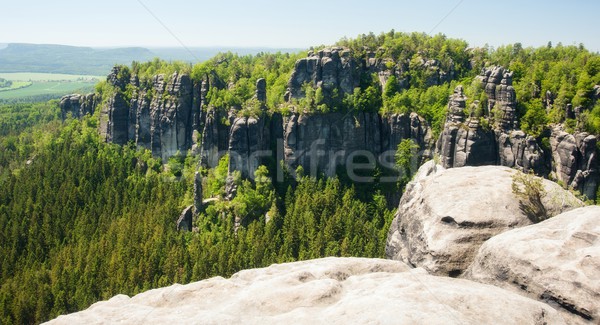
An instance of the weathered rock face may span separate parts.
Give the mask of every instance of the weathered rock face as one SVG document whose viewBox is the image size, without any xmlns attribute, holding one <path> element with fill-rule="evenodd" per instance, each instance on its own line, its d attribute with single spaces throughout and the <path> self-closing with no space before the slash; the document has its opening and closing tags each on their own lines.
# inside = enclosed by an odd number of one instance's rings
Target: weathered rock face
<svg viewBox="0 0 600 325">
<path fill-rule="evenodd" d="M 253 178 L 257 168 L 267 160 L 274 156 L 275 148 L 272 147 L 271 138 L 272 140 L 271 131 L 275 129 L 282 129 L 281 119 L 273 118 L 266 113 L 266 80 L 261 78 L 256 81 L 256 90 L 254 98 L 258 100 L 261 106 L 261 111 L 259 117 L 247 117 L 243 116 L 234 119 L 230 130 L 228 151 L 229 155 L 229 164 L 228 169 L 229 175 L 235 171 L 239 171 L 244 178 Z"/>
<path fill-rule="evenodd" d="M 600 206 L 589 206 L 570 211 L 534 225 L 509 231 L 491 238 L 481 246 L 473 263 L 465 273 L 465 277 L 480 282 L 495 285 L 547 303 L 556 308 L 570 324 L 597 324 L 600 320 Z"/>
<path fill-rule="evenodd" d="M 191 147 L 192 121 L 192 104 L 193 100 L 192 96 L 193 92 L 192 83 L 188 75 L 175 73 L 169 82 L 165 81 L 164 76 L 160 75 L 156 76 L 153 81 L 153 88 L 156 94 L 153 98 L 150 104 L 150 129 L 151 141 L 150 143 L 153 154 L 159 154 L 164 160 L 173 155 L 178 151 L 184 152 Z"/>
<path fill-rule="evenodd" d="M 115 93 L 108 101 L 106 105 L 102 109 L 100 115 L 100 134 L 106 141 L 122 145 L 128 142 L 129 109 L 127 102 L 121 93 Z"/>
<path fill-rule="evenodd" d="M 503 132 L 497 132 L 496 137 L 499 153 L 499 165 L 520 169 L 526 172 L 533 171 L 540 175 L 547 175 L 548 171 L 548 163 L 545 159 L 545 154 L 538 144 L 535 138 L 526 134 L 520 130 L 514 130 L 507 133 Z"/>
<path fill-rule="evenodd" d="M 378 161 L 384 164 L 393 165 L 393 156 L 400 141 L 404 139 L 413 139 L 421 148 L 421 157 L 429 157 L 433 145 L 430 128 L 424 120 L 415 114 L 392 115 L 383 117 L 376 113 L 361 112 L 357 113 L 334 113 L 314 115 L 300 114 L 293 114 L 284 120 L 284 143 L 285 163 L 293 169 L 301 165 L 305 170 L 315 176 L 319 172 L 323 172 L 327 175 L 334 175 L 338 166 L 361 162 L 374 164 Z"/>
<path fill-rule="evenodd" d="M 589 198 L 594 200 L 600 179 L 600 173 L 598 169 L 597 148 L 596 144 L 597 140 L 596 136 L 584 132 L 572 135 L 564 131 L 560 125 L 556 125 L 552 130 L 550 138 L 550 142 L 554 164 L 552 172 L 554 177 L 568 186 L 578 190 Z"/>
<path fill-rule="evenodd" d="M 256 92 L 255 96 L 258 101 L 262 103 L 266 102 L 267 97 L 266 92 L 266 80 L 263 78 L 261 78 L 257 80 L 256 85 Z"/>
<path fill-rule="evenodd" d="M 422 267 L 434 274 L 456 276 L 461 274 L 471 263 L 481 244 L 493 236 L 513 228 L 529 225 L 531 222 L 519 207 L 519 200 L 512 192 L 512 175 L 519 172 L 506 167 L 497 166 L 467 167 L 447 169 L 429 162 L 421 167 L 415 178 L 407 187 L 401 199 L 398 210 L 389 230 L 386 248 L 386 256 L 391 259 L 400 260 L 415 266 Z M 543 203 L 551 216 L 582 204 L 578 199 L 555 183 L 544 179 L 543 183 L 547 194 L 543 199 Z"/>
<path fill-rule="evenodd" d="M 454 94 L 449 99 L 447 119 L 443 130 L 437 145 L 440 155 L 442 164 L 445 168 L 469 166 L 494 165 L 497 160 L 495 136 L 492 131 L 486 130 L 480 126 L 478 118 L 469 118 L 466 122 L 464 111 L 466 107 L 466 99 L 461 85 L 454 90 Z"/>
<path fill-rule="evenodd" d="M 230 171 L 238 170 L 246 177 L 251 177 L 257 165 L 266 160 L 279 162 L 283 160 L 292 171 L 301 166 L 313 175 L 321 173 L 332 176 L 340 166 L 353 162 L 373 164 L 377 161 L 387 167 L 393 167 L 395 149 L 403 139 L 413 139 L 421 149 L 416 165 L 426 158 L 432 157 L 434 148 L 439 153 L 442 165 L 447 168 L 467 166 L 500 165 L 547 176 L 551 173 L 557 179 L 594 199 L 600 180 L 597 164 L 595 144 L 598 138 L 585 134 L 568 135 L 561 130 L 552 132 L 550 152 L 544 152 L 535 138 L 519 130 L 515 111 L 517 102 L 512 82 L 512 73 L 500 66 L 482 70 L 478 78 L 488 99 L 482 113 L 465 114 L 467 99 L 461 87 L 457 87 L 449 99 L 447 120 L 436 144 L 424 119 L 414 114 L 379 115 L 375 106 L 371 112 L 329 113 L 313 114 L 297 111 L 284 118 L 277 114 L 271 115 L 265 111 L 252 117 L 241 117 L 238 107 L 227 110 L 213 108 L 207 100 L 210 87 L 224 88 L 228 85 L 213 74 L 206 75 L 202 82 L 194 84 L 187 75 L 159 76 L 143 81 L 116 68 L 106 79 L 118 89 L 132 89 L 130 99 L 116 93 L 102 109 L 100 128 L 105 139 L 122 144 L 132 141 L 142 148 L 151 149 L 154 155 L 165 159 L 179 151 L 191 149 L 193 154 L 200 155 L 203 167 L 216 167 L 221 156 L 231 153 Z M 377 75 L 383 89 L 393 75 L 399 90 L 409 85 L 408 69 L 419 69 L 428 84 L 438 84 L 453 79 L 453 65 L 423 58 L 421 63 L 396 62 L 378 57 L 375 52 L 368 52 L 362 57 L 357 57 L 344 48 L 332 48 L 313 53 L 297 61 L 288 83 L 287 99 L 292 106 L 304 96 L 305 85 L 321 90 L 326 104 L 334 110 L 345 94 L 351 94 L 365 76 Z M 61 106 L 64 114 L 80 115 L 93 110 L 95 97 L 64 97 Z M 266 99 L 266 80 L 258 79 L 255 97 L 264 106 Z M 546 105 L 552 105 L 553 94 L 546 95 Z"/>
<path fill-rule="evenodd" d="M 101 115 L 101 133 L 107 141 L 122 144 L 132 141 L 140 147 L 152 150 L 153 155 L 165 160 L 179 151 L 184 152 L 191 148 L 194 125 L 198 126 L 199 112 L 199 101 L 194 95 L 199 96 L 199 91 L 194 91 L 195 87 L 189 75 L 176 73 L 171 76 L 157 75 L 151 80 L 140 81 L 138 77 L 134 75 L 130 77 L 116 67 L 107 78 L 108 82 L 121 91 L 114 94 L 102 108 Z M 129 93 L 124 91 L 128 85 L 131 90 L 131 98 L 124 97 Z"/>
<path fill-rule="evenodd" d="M 409 86 L 409 77 L 407 73 L 409 69 L 408 62 L 395 62 L 390 59 L 377 57 L 377 53 L 373 51 L 367 51 L 364 57 L 355 57 L 349 49 L 337 47 L 320 50 L 316 52 L 309 52 L 308 57 L 297 61 L 288 85 L 288 99 L 304 97 L 303 85 L 307 84 L 313 87 L 321 88 L 325 97 L 330 97 L 334 90 L 338 90 L 338 95 L 353 94 L 354 88 L 359 87 L 361 76 L 376 74 L 383 89 L 391 75 L 395 76 L 398 88 L 403 90 Z M 413 65 L 411 69 L 417 69 L 423 71 L 426 86 L 439 85 L 454 79 L 455 75 L 453 62 L 450 62 L 449 66 L 443 69 L 440 60 L 421 58 L 419 63 Z"/>
<path fill-rule="evenodd" d="M 177 230 L 180 231 L 192 231 L 193 223 L 193 210 L 194 206 L 193 205 L 185 208 L 181 214 L 177 221 Z"/>
<path fill-rule="evenodd" d="M 229 173 L 236 171 L 240 171 L 243 178 L 253 178 L 254 172 L 261 164 L 261 162 L 267 158 L 272 156 L 272 152 L 268 151 L 269 147 L 269 119 L 266 115 L 261 118 L 245 117 L 236 118 L 231 128 L 229 142 Z"/>
<path fill-rule="evenodd" d="M 67 95 L 62 97 L 59 104 L 63 120 L 67 118 L 67 114 L 71 114 L 72 117 L 76 118 L 80 118 L 86 115 L 92 115 L 95 111 L 98 104 L 98 98 L 95 93 L 90 93 L 92 94 L 82 95 L 77 94 Z"/>
<path fill-rule="evenodd" d="M 544 153 L 534 138 L 517 129 L 515 90 L 512 86 L 512 73 L 501 67 L 496 67 L 489 69 L 485 69 L 478 78 L 488 98 L 488 106 L 482 117 L 496 125 L 492 131 L 481 126 L 479 117 L 465 117 L 466 99 L 461 86 L 457 87 L 449 100 L 447 119 L 437 145 L 443 166 L 447 168 L 467 166 L 500 165 L 527 171 L 531 170 L 546 176 L 549 163 L 545 161 Z"/>
<path fill-rule="evenodd" d="M 437 277 L 425 274 L 422 270 L 411 270 L 403 263 L 388 260 L 355 258 L 325 258 L 292 263 L 273 265 L 267 268 L 241 271 L 227 279 L 217 277 L 185 285 L 175 285 L 142 293 L 130 298 L 124 295 L 118 295 L 107 301 L 96 303 L 84 311 L 59 317 L 48 324 L 103 323 L 122 322 L 136 324 L 151 322 L 158 324 L 189 323 L 225 324 L 262 324 L 279 323 L 312 324 L 322 323 L 341 324 L 355 323 L 436 324 L 566 324 L 557 311 L 545 304 L 496 287 L 459 279 Z"/>
<path fill-rule="evenodd" d="M 289 82 L 289 95 L 293 98 L 299 98 L 304 97 L 303 85 L 307 83 L 314 87 L 322 87 L 324 95 L 330 95 L 334 89 L 339 89 L 342 93 L 339 95 L 351 94 L 359 84 L 360 78 L 360 64 L 356 59 L 352 58 L 349 51 L 340 48 L 322 50 L 317 53 L 309 53 L 308 57 L 297 61 Z"/>
<path fill-rule="evenodd" d="M 217 166 L 220 158 L 227 153 L 229 146 L 230 126 L 234 119 L 234 115 L 226 115 L 220 111 L 219 111 L 210 108 L 206 115 L 203 132 L 201 151 L 201 165 L 212 168 Z M 226 124 L 222 122 L 226 120 Z"/>
<path fill-rule="evenodd" d="M 338 167 L 354 164 L 371 164 L 373 169 L 377 162 L 389 168 L 393 168 L 394 154 L 399 143 L 404 139 L 412 139 L 422 150 L 420 158 L 431 156 L 434 143 L 431 136 L 431 130 L 424 119 L 415 114 L 410 114 L 382 116 L 376 113 L 362 112 L 336 112 L 324 114 L 300 114 L 294 113 L 284 119 L 278 114 L 269 115 L 264 112 L 258 117 L 238 117 L 232 123 L 229 135 L 230 172 L 237 170 L 245 177 L 252 177 L 255 170 L 265 159 L 274 158 L 276 162 L 283 160 L 292 171 L 301 165 L 309 175 L 317 176 L 320 172 L 330 176 L 335 174 Z M 292 96 L 303 96 L 300 80 L 309 76 L 317 78 L 313 80 L 320 87 L 326 87 L 323 82 L 330 84 L 332 88 L 342 89 L 351 75 L 344 72 L 351 59 L 346 53 L 341 56 L 336 50 L 321 52 L 298 61 L 296 73 L 292 75 L 289 83 Z M 258 80 L 255 98 L 264 103 L 264 81 Z M 341 65 L 329 67 L 333 59 Z M 215 142 L 209 136 L 208 143 Z"/>
</svg>

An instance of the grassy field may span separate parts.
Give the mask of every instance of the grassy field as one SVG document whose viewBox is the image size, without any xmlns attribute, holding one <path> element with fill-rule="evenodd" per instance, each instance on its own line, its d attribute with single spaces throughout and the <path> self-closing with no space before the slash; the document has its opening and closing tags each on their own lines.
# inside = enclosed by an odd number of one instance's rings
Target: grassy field
<svg viewBox="0 0 600 325">
<path fill-rule="evenodd" d="M 104 77 L 85 75 L 51 74 L 52 73 L 0 73 L 0 78 L 10 80 L 14 83 L 10 89 L 4 88 L 0 93 L 0 101 L 26 99 L 30 99 L 34 101 L 38 98 L 57 98 L 63 95 L 75 92 L 89 92 L 93 90 L 94 85 Z"/>
<path fill-rule="evenodd" d="M 46 82 L 35 82 L 30 86 L 14 90 L 0 92 L 0 99 L 14 99 L 28 97 L 33 97 L 43 95 L 54 95 L 57 97 L 71 93 L 77 90 L 82 90 L 91 91 L 96 83 L 94 82 L 61 81 L 48 81 Z"/>
<path fill-rule="evenodd" d="M 9 87 L 4 87 L 0 88 L 0 92 L 7 91 L 12 91 L 18 89 L 27 87 L 33 84 L 32 83 L 31 81 L 13 81 L 11 86 Z"/>
</svg>

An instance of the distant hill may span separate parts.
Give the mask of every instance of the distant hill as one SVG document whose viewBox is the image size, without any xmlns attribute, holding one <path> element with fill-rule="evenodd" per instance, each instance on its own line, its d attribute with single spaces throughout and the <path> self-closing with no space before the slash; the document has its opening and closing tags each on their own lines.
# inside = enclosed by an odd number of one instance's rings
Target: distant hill
<svg viewBox="0 0 600 325">
<path fill-rule="evenodd" d="M 50 45 L 28 44 L 12 43 L 0 50 L 0 72 L 37 72 L 56 73 L 79 74 L 104 75 L 108 73 L 114 64 L 129 64 L 134 60 L 143 61 L 151 59 L 155 56 L 150 50 L 140 47 L 109 49 L 96 49 L 88 47 L 79 47 L 60 45 Z"/>
<path fill-rule="evenodd" d="M 139 47 L 111 48 L 96 48 L 59 45 L 11 43 L 9 44 L 0 44 L 0 72 L 33 72 L 79 74 L 84 75 L 106 75 L 115 64 L 129 64 L 133 61 L 148 61 L 155 57 L 159 57 L 165 60 L 180 60 L 194 62 L 207 60 L 219 52 L 225 52 L 229 51 L 241 54 L 252 54 L 263 52 L 292 51 L 296 53 L 297 49 L 244 48 L 222 48 L 213 47 L 184 49 L 180 48 L 156 48 L 150 49 Z"/>
<path fill-rule="evenodd" d="M 193 62 L 205 61 L 213 57 L 220 52 L 229 52 L 236 53 L 239 55 L 243 55 L 256 54 L 262 52 L 267 52 L 272 53 L 281 52 L 296 53 L 305 49 L 297 48 L 273 48 L 251 47 L 242 48 L 230 47 L 203 47 L 181 48 L 154 48 L 152 47 L 149 49 L 159 57 L 166 60 L 179 60 Z"/>
</svg>

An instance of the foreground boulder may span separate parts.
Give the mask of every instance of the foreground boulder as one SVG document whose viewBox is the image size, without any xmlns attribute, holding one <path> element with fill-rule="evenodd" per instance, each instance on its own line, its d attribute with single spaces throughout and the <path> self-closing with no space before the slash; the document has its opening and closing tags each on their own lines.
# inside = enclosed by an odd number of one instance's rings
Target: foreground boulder
<svg viewBox="0 0 600 325">
<path fill-rule="evenodd" d="M 469 266 L 482 243 L 495 235 L 514 228 L 530 225 L 532 221 L 521 211 L 518 198 L 513 194 L 511 186 L 513 174 L 521 172 L 506 167 L 496 166 L 468 167 L 446 169 L 429 162 L 421 167 L 415 178 L 407 187 L 389 231 L 386 248 L 386 256 L 391 259 L 403 261 L 411 265 L 421 267 L 434 274 L 443 275 L 458 276 Z M 543 179 L 543 185 L 547 194 L 541 201 L 550 216 L 582 205 L 581 201 L 555 183 Z"/>
<path fill-rule="evenodd" d="M 217 277 L 185 285 L 175 285 L 142 293 L 131 298 L 124 295 L 118 295 L 107 301 L 96 303 L 85 311 L 60 317 L 49 324 L 116 323 L 139 324 L 153 323 L 244 324 L 328 323 L 345 324 L 383 323 L 406 324 L 565 324 L 560 315 L 550 306 L 496 287 L 460 279 L 445 278 L 428 275 L 421 269 L 412 270 L 405 264 L 395 261 L 359 258 L 326 258 L 301 262 L 273 265 L 267 268 L 242 271 L 227 279 Z"/>
<path fill-rule="evenodd" d="M 600 324 L 600 206 L 589 206 L 567 212 L 535 225 L 509 231 L 488 240 L 480 249 L 474 261 L 465 274 L 467 278 L 513 290 L 526 296 L 549 303 L 563 313 L 567 321 L 574 324 Z"/>
</svg>

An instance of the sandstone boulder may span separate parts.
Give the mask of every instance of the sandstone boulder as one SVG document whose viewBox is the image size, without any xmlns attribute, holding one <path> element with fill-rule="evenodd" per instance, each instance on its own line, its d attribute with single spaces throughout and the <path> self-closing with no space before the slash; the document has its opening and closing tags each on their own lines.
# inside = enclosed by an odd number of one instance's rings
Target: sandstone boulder
<svg viewBox="0 0 600 325">
<path fill-rule="evenodd" d="M 558 309 L 571 324 L 598 324 L 600 320 L 600 206 L 588 206 L 564 213 L 537 224 L 509 231 L 492 238 L 482 245 L 473 263 L 465 273 L 466 278 L 512 290 L 526 296 L 546 302 Z"/>
<path fill-rule="evenodd" d="M 175 285 L 142 293 L 131 298 L 124 295 L 118 295 L 107 301 L 96 303 L 86 310 L 81 312 L 59 317 L 48 324 L 87 324 L 92 323 L 163 324 L 186 323 L 211 324 L 286 324 L 349 324 L 381 323 L 406 324 L 565 324 L 560 315 L 550 306 L 499 288 L 466 280 L 429 276 L 420 269 L 412 270 L 406 265 L 397 261 L 357 258 L 325 258 L 271 266 L 267 268 L 242 271 L 227 279 L 217 277 L 185 285 Z"/>
<path fill-rule="evenodd" d="M 525 226 L 532 223 L 520 209 L 519 199 L 512 193 L 512 174 L 521 172 L 506 167 L 496 166 L 468 167 L 444 169 L 429 162 L 420 168 L 415 180 L 410 183 L 401 199 L 398 210 L 389 230 L 386 248 L 386 257 L 403 261 L 411 265 L 424 268 L 433 274 L 458 276 L 469 266 L 482 243 L 493 236 L 513 228 Z M 547 180 L 542 181 L 547 194 L 542 201 L 550 217 L 583 204 L 569 192 L 564 190 L 557 184 Z"/>
</svg>

